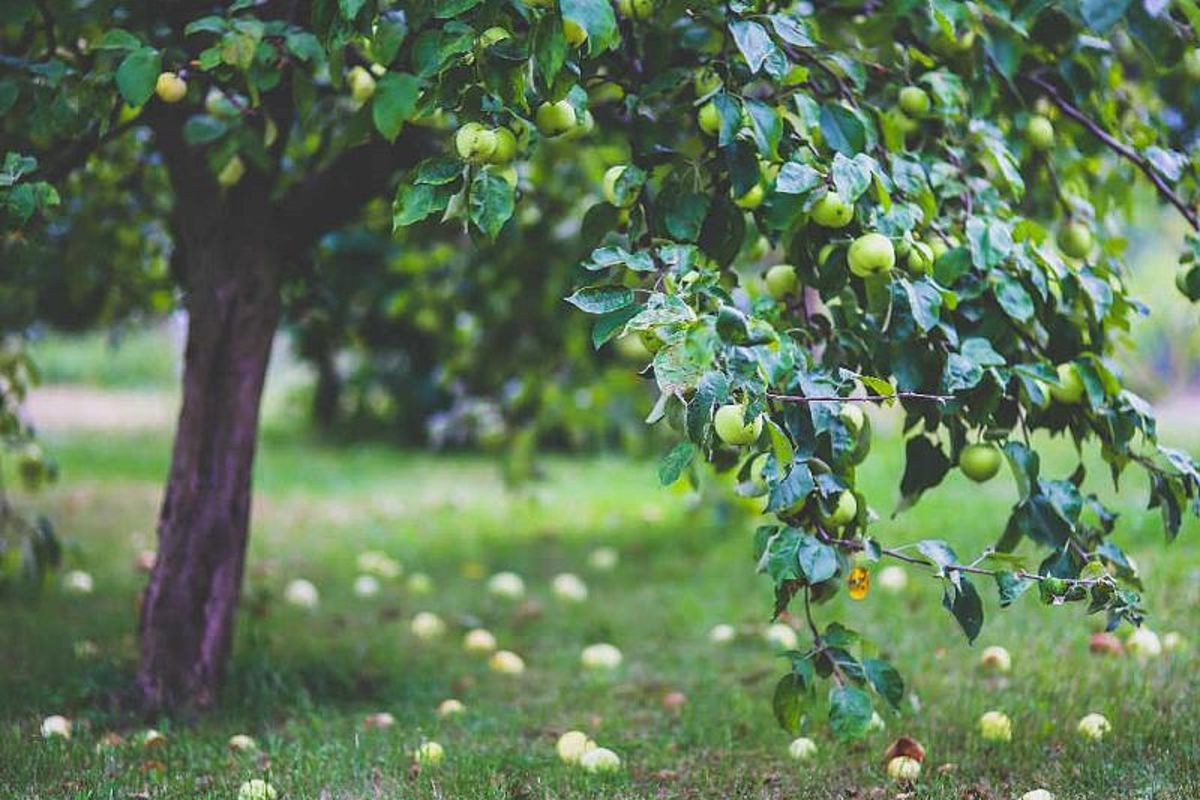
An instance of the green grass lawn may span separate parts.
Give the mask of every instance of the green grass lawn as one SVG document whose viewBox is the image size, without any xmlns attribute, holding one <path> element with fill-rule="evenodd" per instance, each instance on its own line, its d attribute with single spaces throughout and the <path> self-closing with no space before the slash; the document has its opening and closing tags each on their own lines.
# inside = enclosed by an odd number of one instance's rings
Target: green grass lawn
<svg viewBox="0 0 1200 800">
<path fill-rule="evenodd" d="M 166 747 L 147 752 L 135 744 L 97 753 L 97 741 L 109 730 L 134 738 L 147 724 L 121 714 L 116 701 L 134 669 L 134 624 L 141 577 L 133 564 L 138 551 L 149 546 L 169 444 L 161 434 L 49 435 L 64 476 L 57 488 L 32 502 L 50 514 L 69 543 L 68 562 L 95 575 L 96 593 L 84 599 L 52 587 L 36 601 L 0 605 L 0 798 L 234 798 L 241 781 L 265 775 L 286 798 L 772 798 L 894 797 L 901 791 L 882 774 L 881 753 L 895 735 L 913 735 L 929 749 L 925 772 L 911 798 L 1012 798 L 1042 786 L 1065 798 L 1194 798 L 1200 791 L 1200 699 L 1197 695 L 1200 633 L 1200 532 L 1194 522 L 1166 549 L 1157 514 L 1144 511 L 1144 485 L 1131 474 L 1117 503 L 1123 515 L 1116 541 L 1134 555 L 1147 576 L 1151 628 L 1182 631 L 1192 648 L 1148 663 L 1090 655 L 1087 638 L 1103 624 L 1077 607 L 1045 608 L 1032 593 L 1002 613 L 988 591 L 988 625 L 972 648 L 942 608 L 937 582 L 916 572 L 899 595 L 876 588 L 860 603 L 841 597 L 817 610 L 821 619 L 839 618 L 874 640 L 905 674 L 910 694 L 900 713 L 886 712 L 887 729 L 854 746 L 838 745 L 820 722 L 811 731 L 821 750 L 813 762 L 794 763 L 769 708 L 774 683 L 784 667 L 760 636 L 771 603 L 768 582 L 751 570 L 751 532 L 756 521 L 735 505 L 699 504 L 683 492 L 657 487 L 653 465 L 610 458 L 548 460 L 548 479 L 518 494 L 506 491 L 484 458 L 399 453 L 382 447 L 334 448 L 277 432 L 266 437 L 261 453 L 246 598 L 224 706 L 205 718 L 152 721 L 169 736 Z M 883 519 L 875 530 L 889 544 L 946 537 L 964 554 L 978 551 L 999 534 L 1015 491 L 1007 474 L 982 487 L 955 476 L 909 513 L 888 519 L 902 466 L 897 438 L 881 439 L 859 474 Z M 380 549 L 434 580 L 434 593 L 415 597 L 400 578 L 371 600 L 354 597 L 355 556 L 366 549 Z M 555 737 L 577 727 L 623 757 L 620 775 L 590 778 L 557 762 Z M 529 670 L 519 678 L 494 674 L 460 646 L 464 630 L 480 623 L 526 660 Z M 577 666 L 581 647 L 604 640 L 621 647 L 625 663 L 611 676 L 587 675 Z M 976 733 L 976 719 L 987 709 L 1004 709 L 1015 721 L 1012 745 L 987 745 Z M 516 570 L 529 586 L 528 604 L 490 597 L 483 577 L 499 570 Z M 592 593 L 586 605 L 567 605 L 550 595 L 549 580 L 563 570 L 583 575 Z M 314 581 L 322 595 L 312 613 L 282 603 L 283 586 L 297 576 Z M 1112 736 L 1101 745 L 1083 743 L 1073 730 L 1079 717 L 1099 710 L 1113 722 Z M 449 622 L 443 640 L 422 644 L 408 629 L 413 613 L 434 610 Z M 1002 643 L 1013 655 L 1013 670 L 1002 678 L 985 675 L 976 664 L 981 648 Z M 411 751 L 427 738 L 445 745 L 446 759 L 439 769 L 413 771 Z M 40 720 L 55 712 L 77 721 L 71 742 L 41 740 Z M 617 547 L 621 563 L 608 573 L 589 569 L 586 556 L 598 544 Z M 263 745 L 260 757 L 231 755 L 225 743 L 235 733 L 249 733 Z M 718 622 L 737 624 L 743 634 L 730 646 L 711 645 L 705 634 Z M 390 730 L 363 730 L 363 716 L 384 710 L 397 718 Z M 467 714 L 440 720 L 434 708 L 448 696 L 463 700 Z M 1047 460 L 1058 475 L 1073 467 L 1073 452 L 1059 444 Z M 687 694 L 679 712 L 665 710 L 662 697 L 673 690 Z M 76 642 L 95 641 L 97 657 L 76 657 Z"/>
</svg>

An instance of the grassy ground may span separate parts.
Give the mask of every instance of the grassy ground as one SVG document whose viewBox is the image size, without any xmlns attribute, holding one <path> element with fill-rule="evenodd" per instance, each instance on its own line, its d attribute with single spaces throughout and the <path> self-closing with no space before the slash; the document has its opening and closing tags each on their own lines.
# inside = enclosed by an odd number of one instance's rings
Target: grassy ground
<svg viewBox="0 0 1200 800">
<path fill-rule="evenodd" d="M 134 737 L 146 724 L 119 714 L 113 702 L 134 667 L 133 621 L 142 577 L 133 566 L 136 553 L 149 545 L 169 444 L 162 432 L 48 432 L 65 478 L 34 504 L 48 510 L 71 543 L 68 561 L 95 574 L 96 593 L 83 599 L 53 588 L 35 601 L 0 607 L 0 796 L 50 798 L 233 798 L 242 780 L 266 775 L 287 798 L 894 797 L 900 791 L 883 777 L 878 760 L 891 737 L 905 732 L 929 749 L 925 775 L 910 797 L 1007 798 L 1044 786 L 1063 798 L 1193 798 L 1200 789 L 1197 648 L 1146 663 L 1089 655 L 1087 637 L 1101 625 L 1076 607 L 1045 609 L 1031 595 L 1003 613 L 988 596 L 989 625 L 972 649 L 940 606 L 935 582 L 916 574 L 899 595 L 875 589 L 862 603 L 841 598 L 820 610 L 873 637 L 904 672 L 911 690 L 902 713 L 886 713 L 888 730 L 852 747 L 838 746 L 818 724 L 819 756 L 803 765 L 787 760 L 788 738 L 771 719 L 770 693 L 781 666 L 761 637 L 770 590 L 750 564 L 751 519 L 657 487 L 652 464 L 609 459 L 551 459 L 548 480 L 524 494 L 507 493 L 483 459 L 406 454 L 375 447 L 332 449 L 272 427 L 261 449 L 247 597 L 224 707 L 205 719 L 153 721 L 169 737 L 165 748 L 148 752 L 133 744 L 100 754 L 95 745 L 107 730 Z M 1200 532 L 1193 523 L 1169 550 L 1137 480 L 1117 500 L 1124 517 L 1118 538 L 1148 573 L 1151 626 L 1200 643 Z M 886 542 L 943 536 L 967 554 L 998 535 L 1014 490 L 1006 476 L 980 488 L 954 476 L 916 509 L 877 526 Z M 352 595 L 356 554 L 378 548 L 434 578 L 435 593 L 415 597 L 400 579 L 369 601 Z M 569 728 L 580 728 L 620 754 L 626 766 L 618 776 L 589 779 L 557 762 L 553 741 Z M 500 677 L 460 647 L 463 630 L 482 623 L 529 664 L 522 677 Z M 860 473 L 879 511 L 889 512 L 901 466 L 895 439 L 879 442 Z M 582 646 L 610 640 L 625 652 L 625 664 L 609 678 L 581 673 L 577 665 Z M 986 745 L 974 731 L 977 717 L 993 707 L 1013 716 L 1016 737 L 1009 746 Z M 501 569 L 518 571 L 530 587 L 528 604 L 489 597 L 481 577 Z M 586 606 L 566 606 L 549 594 L 549 578 L 567 569 L 582 574 L 592 591 Z M 292 577 L 310 578 L 321 590 L 320 608 L 310 614 L 282 603 L 282 588 Z M 436 610 L 450 623 L 442 641 L 424 645 L 411 635 L 407 621 L 419 610 Z M 1073 733 L 1076 720 L 1092 710 L 1109 716 L 1115 731 L 1103 745 L 1086 745 Z M 1005 678 L 986 677 L 977 666 L 979 649 L 1001 643 L 1013 653 L 1014 669 Z M 77 733 L 70 742 L 41 740 L 40 719 L 54 712 L 75 718 Z M 427 737 L 446 746 L 442 768 L 414 772 L 410 752 Z M 588 569 L 587 554 L 601 544 L 619 548 L 621 564 L 609 574 Z M 232 756 L 224 745 L 234 733 L 250 733 L 263 745 L 262 757 Z M 705 634 L 718 621 L 738 624 L 742 634 L 732 646 L 713 646 Z M 440 720 L 433 709 L 451 695 L 468 704 L 464 717 Z M 398 720 L 389 730 L 364 731 L 363 716 L 383 710 Z M 1072 453 L 1056 446 L 1050 460 L 1057 471 L 1073 466 Z M 667 711 L 661 700 L 671 690 L 687 694 L 680 711 Z M 95 641 L 99 655 L 77 658 L 75 644 Z"/>
</svg>

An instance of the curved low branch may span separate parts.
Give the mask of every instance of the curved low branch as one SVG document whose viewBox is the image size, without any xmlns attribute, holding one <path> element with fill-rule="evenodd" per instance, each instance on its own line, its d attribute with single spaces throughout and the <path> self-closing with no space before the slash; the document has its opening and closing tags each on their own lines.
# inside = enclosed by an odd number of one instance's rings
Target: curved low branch
<svg viewBox="0 0 1200 800">
<path fill-rule="evenodd" d="M 904 391 L 886 395 L 848 396 L 810 396 L 768 393 L 769 398 L 783 402 L 808 404 L 812 403 L 835 402 L 876 402 L 881 403 L 893 400 L 909 399 L 931 401 L 941 404 L 953 399 L 953 395 L 943 395 Z"/>
<path fill-rule="evenodd" d="M 1025 80 L 1042 90 L 1063 113 L 1080 124 L 1110 149 L 1136 166 L 1148 177 L 1160 195 L 1181 213 L 1194 230 L 1200 231 L 1200 215 L 1183 200 L 1166 182 L 1147 160 L 1130 147 L 1119 141 L 1060 94 L 1056 87 L 1038 75 L 1023 75 Z"/>
</svg>

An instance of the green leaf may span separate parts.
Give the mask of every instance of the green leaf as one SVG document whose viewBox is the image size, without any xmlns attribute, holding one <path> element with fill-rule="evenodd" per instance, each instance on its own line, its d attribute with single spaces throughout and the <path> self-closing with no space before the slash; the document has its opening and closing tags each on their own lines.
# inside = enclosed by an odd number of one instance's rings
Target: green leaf
<svg viewBox="0 0 1200 800">
<path fill-rule="evenodd" d="M 503 177 L 487 171 L 480 170 L 470 186 L 470 218 L 477 228 L 489 238 L 494 240 L 514 212 L 514 188 Z"/>
<path fill-rule="evenodd" d="M 665 224 L 668 232 L 676 241 L 693 242 L 699 237 L 704 220 L 708 212 L 710 199 L 708 194 L 686 191 L 678 191 L 665 196 L 660 195 L 659 201 L 663 209 Z"/>
<path fill-rule="evenodd" d="M 418 79 L 414 76 L 406 73 L 388 72 L 378 82 L 372 101 L 372 119 L 379 133 L 389 141 L 393 141 L 401 130 L 405 122 L 411 118 L 416 107 L 420 86 Z"/>
<path fill-rule="evenodd" d="M 1009 317 L 1018 322 L 1026 322 L 1033 318 L 1035 311 L 1035 306 L 1032 298 L 1023 285 L 1015 278 L 1003 272 L 992 272 L 992 289 L 997 301 Z"/>
<path fill-rule="evenodd" d="M 810 48 L 816 46 L 813 38 L 809 24 L 805 19 L 787 14 L 777 13 L 768 16 L 777 36 L 784 42 L 795 47 L 804 48 Z"/>
<path fill-rule="evenodd" d="M 786 475 L 775 485 L 771 487 L 766 511 L 773 512 L 792 508 L 805 501 L 815 488 L 815 482 L 809 466 L 803 462 L 797 462 L 792 464 Z M 789 462 L 781 462 L 783 466 Z"/>
<path fill-rule="evenodd" d="M 452 183 L 463 175 L 463 165 L 461 161 L 448 157 L 433 157 L 420 162 L 415 169 L 412 179 L 415 184 L 443 185 Z"/>
<path fill-rule="evenodd" d="M 588 34 L 587 44 L 589 52 L 594 55 L 604 51 L 615 45 L 619 39 L 619 32 L 612 6 L 607 0 L 560 0 L 559 7 L 563 20 L 573 20 L 586 30 Z"/>
<path fill-rule="evenodd" d="M 831 173 L 838 195 L 847 202 L 854 203 L 866 191 L 870 184 L 874 162 L 870 157 L 860 153 L 851 159 L 841 152 L 837 152 L 834 157 L 831 168 Z"/>
<path fill-rule="evenodd" d="M 141 106 L 152 96 L 158 76 L 161 71 L 161 57 L 157 50 L 147 47 L 143 47 L 129 53 L 117 68 L 115 78 L 118 89 L 127 103 L 132 106 Z"/>
<path fill-rule="evenodd" d="M 748 20 L 736 20 L 731 22 L 728 27 L 736 45 L 749 66 L 752 74 L 757 73 L 763 66 L 769 56 L 776 50 L 776 46 L 763 26 L 756 22 Z"/>
<path fill-rule="evenodd" d="M 869 728 L 873 713 L 870 697 L 862 690 L 853 686 L 846 685 L 833 688 L 829 696 L 829 721 L 835 735 L 840 741 L 848 741 L 861 738 Z"/>
<path fill-rule="evenodd" d="M 946 582 L 943 598 L 943 606 L 949 610 L 961 626 L 969 642 L 973 642 L 981 631 L 984 618 L 982 600 L 969 578 L 962 574 L 957 588 L 950 580 Z"/>
<path fill-rule="evenodd" d="M 889 662 L 879 659 L 868 658 L 863 660 L 862 664 L 868 679 L 878 694 L 894 708 L 898 709 L 903 698 L 904 692 L 904 683 L 900 674 Z"/>
<path fill-rule="evenodd" d="M 1014 573 L 1006 571 L 998 571 L 994 577 L 997 585 L 1001 607 L 1008 607 L 1035 583 L 1032 579 L 1018 578 Z"/>
<path fill-rule="evenodd" d="M 319 62 L 325 54 L 318 40 L 313 34 L 306 31 L 289 32 L 284 42 L 289 52 L 302 62 L 311 63 Z"/>
<path fill-rule="evenodd" d="M 957 561 L 957 556 L 952 547 L 946 542 L 942 540 L 923 540 L 917 543 L 917 549 L 943 571 L 946 566 L 955 565 Z"/>
<path fill-rule="evenodd" d="M 630 305 L 601 316 L 592 328 L 592 338 L 593 348 L 598 349 L 620 333 L 624 328 L 627 322 L 639 313 L 641 307 L 634 305 Z"/>
<path fill-rule="evenodd" d="M 1123 17 L 1131 3 L 1131 0 L 1083 0 L 1080 4 L 1080 12 L 1083 19 L 1090 28 L 1098 33 L 1105 33 Z"/>
<path fill-rule="evenodd" d="M 901 511 L 912 506 L 924 491 L 940 484 L 952 465 L 940 446 L 924 436 L 915 436 L 906 442 L 906 465 L 900 486 L 902 498 L 896 510 Z"/>
<path fill-rule="evenodd" d="M 676 482 L 693 459 L 696 453 L 696 447 L 690 441 L 684 441 L 679 443 L 662 458 L 658 466 L 658 475 L 661 485 L 668 486 Z"/>
<path fill-rule="evenodd" d="M 606 314 L 625 307 L 633 303 L 634 299 L 634 294 L 632 290 L 626 287 L 612 286 L 589 286 L 577 290 L 565 300 L 585 312 L 593 314 Z"/>
<path fill-rule="evenodd" d="M 390 66 L 395 60 L 408 33 L 408 28 L 405 14 L 399 8 L 394 10 L 381 14 L 376 24 L 374 35 L 371 45 L 372 54 L 377 62 L 385 66 Z"/>
<path fill-rule="evenodd" d="M 817 584 L 834 577 L 837 573 L 839 566 L 837 553 L 832 546 L 825 544 L 807 533 L 801 533 L 798 538 L 796 548 L 796 555 L 797 563 L 802 574 L 810 584 Z"/>
<path fill-rule="evenodd" d="M 785 731 L 794 736 L 799 734 L 803 720 L 813 700 L 812 685 L 798 672 L 790 672 L 782 677 L 775 687 L 772 705 L 776 720 Z"/>
<path fill-rule="evenodd" d="M 828 103 L 821 106 L 819 119 L 821 131 L 829 147 L 846 156 L 852 156 L 865 150 L 867 138 L 866 131 L 860 118 L 849 109 L 839 103 Z"/>
<path fill-rule="evenodd" d="M 94 50 L 134 50 L 142 47 L 142 42 L 137 36 L 121 28 L 112 28 L 105 31 L 103 35 L 91 46 Z M 194 23 L 185 30 L 185 34 L 189 34 Z"/>
<path fill-rule="evenodd" d="M 568 45 L 565 39 L 561 22 L 555 15 L 548 14 L 541 17 L 533 31 L 533 50 L 536 67 L 543 82 L 547 87 L 552 86 L 566 62 L 568 53 Z"/>
<path fill-rule="evenodd" d="M 434 16 L 439 19 L 449 19 L 460 15 L 469 10 L 474 8 L 480 4 L 483 0 L 437 0 L 435 4 Z"/>
<path fill-rule="evenodd" d="M 194 115 L 187 120 L 183 128 L 183 137 L 186 142 L 193 145 L 207 144 L 223 137 L 229 128 L 225 121 L 218 118 L 206 115 Z"/>
<path fill-rule="evenodd" d="M 822 184 L 822 176 L 817 170 L 808 165 L 790 161 L 783 165 L 776 179 L 775 191 L 784 194 L 805 194 Z"/>
</svg>

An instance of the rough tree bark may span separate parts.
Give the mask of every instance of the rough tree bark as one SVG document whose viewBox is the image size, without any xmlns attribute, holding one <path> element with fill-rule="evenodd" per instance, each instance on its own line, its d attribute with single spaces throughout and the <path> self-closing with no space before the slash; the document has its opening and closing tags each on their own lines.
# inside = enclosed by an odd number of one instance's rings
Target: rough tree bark
<svg viewBox="0 0 1200 800">
<path fill-rule="evenodd" d="M 346 224 L 370 198 L 385 190 L 395 170 L 413 164 L 430 149 L 424 139 L 408 137 L 395 145 L 369 144 L 351 149 L 333 163 L 281 195 L 276 191 L 277 174 L 251 170 L 234 189 L 219 188 L 201 152 L 182 141 L 182 116 L 156 119 L 154 133 L 171 178 L 175 204 L 172 226 L 176 249 L 174 267 L 183 287 L 189 318 L 182 400 L 171 464 L 158 524 L 158 555 L 144 594 L 139 625 L 141 654 L 137 677 L 138 703 L 145 712 L 204 710 L 216 702 L 231 651 L 250 522 L 252 479 L 261 396 L 273 341 L 281 316 L 281 286 L 288 265 L 298 263 L 323 233 Z M 274 118 L 286 119 L 287 109 L 280 109 Z"/>
</svg>

